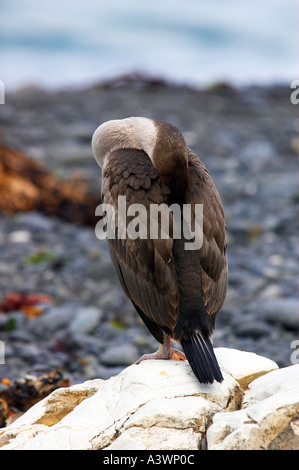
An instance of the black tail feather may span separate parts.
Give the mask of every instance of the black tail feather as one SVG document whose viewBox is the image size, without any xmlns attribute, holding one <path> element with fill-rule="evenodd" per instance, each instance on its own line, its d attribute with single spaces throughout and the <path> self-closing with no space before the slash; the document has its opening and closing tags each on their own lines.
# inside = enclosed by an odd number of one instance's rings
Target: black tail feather
<svg viewBox="0 0 299 470">
<path fill-rule="evenodd" d="M 199 382 L 206 384 L 211 383 L 215 380 L 219 382 L 223 382 L 223 377 L 218 364 L 210 339 L 199 333 L 193 333 L 186 339 L 181 339 L 182 348 L 193 371 Z"/>
</svg>

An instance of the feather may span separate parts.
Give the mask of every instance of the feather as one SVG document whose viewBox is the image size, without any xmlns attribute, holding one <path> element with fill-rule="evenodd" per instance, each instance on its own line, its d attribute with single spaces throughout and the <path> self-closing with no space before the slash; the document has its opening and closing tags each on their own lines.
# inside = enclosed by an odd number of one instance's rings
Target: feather
<svg viewBox="0 0 299 470">
<path fill-rule="evenodd" d="M 186 340 L 184 337 L 181 342 L 184 352 L 193 371 L 199 382 L 206 384 L 215 382 L 214 381 L 222 382 L 223 378 L 209 337 L 205 336 L 199 331 L 189 334 Z"/>
</svg>

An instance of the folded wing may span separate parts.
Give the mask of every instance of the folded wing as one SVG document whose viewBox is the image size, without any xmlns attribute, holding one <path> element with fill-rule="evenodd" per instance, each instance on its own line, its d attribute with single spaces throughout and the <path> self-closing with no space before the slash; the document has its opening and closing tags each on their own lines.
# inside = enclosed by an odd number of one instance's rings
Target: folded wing
<svg viewBox="0 0 299 470">
<path fill-rule="evenodd" d="M 157 341 L 163 342 L 163 332 L 171 331 L 175 326 L 177 320 L 179 305 L 178 283 L 173 260 L 173 240 L 171 236 L 167 239 L 152 239 L 148 236 L 144 239 L 121 238 L 118 223 L 118 196 L 125 196 L 127 211 L 135 203 L 143 205 L 147 214 L 147 232 L 149 236 L 150 224 L 150 204 L 161 204 L 166 202 L 169 189 L 159 179 L 156 171 L 147 155 L 142 150 L 126 149 L 113 151 L 107 159 L 103 169 L 102 191 L 104 202 L 110 204 L 114 207 L 116 216 L 116 239 L 108 239 L 111 256 L 120 282 L 126 295 L 132 301 L 141 317 Z M 133 220 L 135 216 L 128 216 L 127 225 Z"/>
<path fill-rule="evenodd" d="M 190 149 L 189 154 L 189 170 L 190 182 L 187 197 L 187 202 L 193 204 L 203 204 L 203 241 L 202 246 L 199 250 L 201 270 L 202 285 L 201 285 L 204 304 L 209 315 L 213 318 L 222 306 L 226 296 L 228 276 L 226 251 L 227 247 L 226 228 L 222 203 L 218 192 L 208 171 L 197 156 Z M 194 205 L 193 207 L 193 217 L 194 215 Z"/>
</svg>

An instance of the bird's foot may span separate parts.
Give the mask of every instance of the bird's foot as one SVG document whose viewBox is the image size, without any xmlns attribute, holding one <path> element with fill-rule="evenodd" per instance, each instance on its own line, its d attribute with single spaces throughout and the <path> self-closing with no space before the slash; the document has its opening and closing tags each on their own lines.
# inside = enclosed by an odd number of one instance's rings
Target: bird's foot
<svg viewBox="0 0 299 470">
<path fill-rule="evenodd" d="M 157 352 L 150 354 L 145 354 L 134 363 L 138 364 L 145 360 L 168 360 L 170 359 L 184 361 L 182 360 L 186 360 L 186 356 L 183 352 L 173 348 L 168 348 L 166 351 L 162 344 L 161 346 Z"/>
<path fill-rule="evenodd" d="M 187 360 L 187 359 L 185 355 L 182 351 L 172 348 L 171 349 L 172 354 L 171 359 L 183 361 Z"/>
</svg>

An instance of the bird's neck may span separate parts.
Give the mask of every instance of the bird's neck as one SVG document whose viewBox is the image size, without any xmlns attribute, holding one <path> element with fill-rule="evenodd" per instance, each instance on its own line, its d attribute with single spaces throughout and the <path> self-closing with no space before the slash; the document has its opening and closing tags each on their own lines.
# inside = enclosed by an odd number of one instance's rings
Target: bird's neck
<svg viewBox="0 0 299 470">
<path fill-rule="evenodd" d="M 170 190 L 169 201 L 171 203 L 176 203 L 183 204 L 186 198 L 186 194 L 189 184 L 189 174 L 187 161 L 184 154 L 179 152 L 177 153 L 173 153 L 167 158 L 162 160 L 154 161 L 154 165 L 161 181 L 168 186 Z"/>
</svg>

